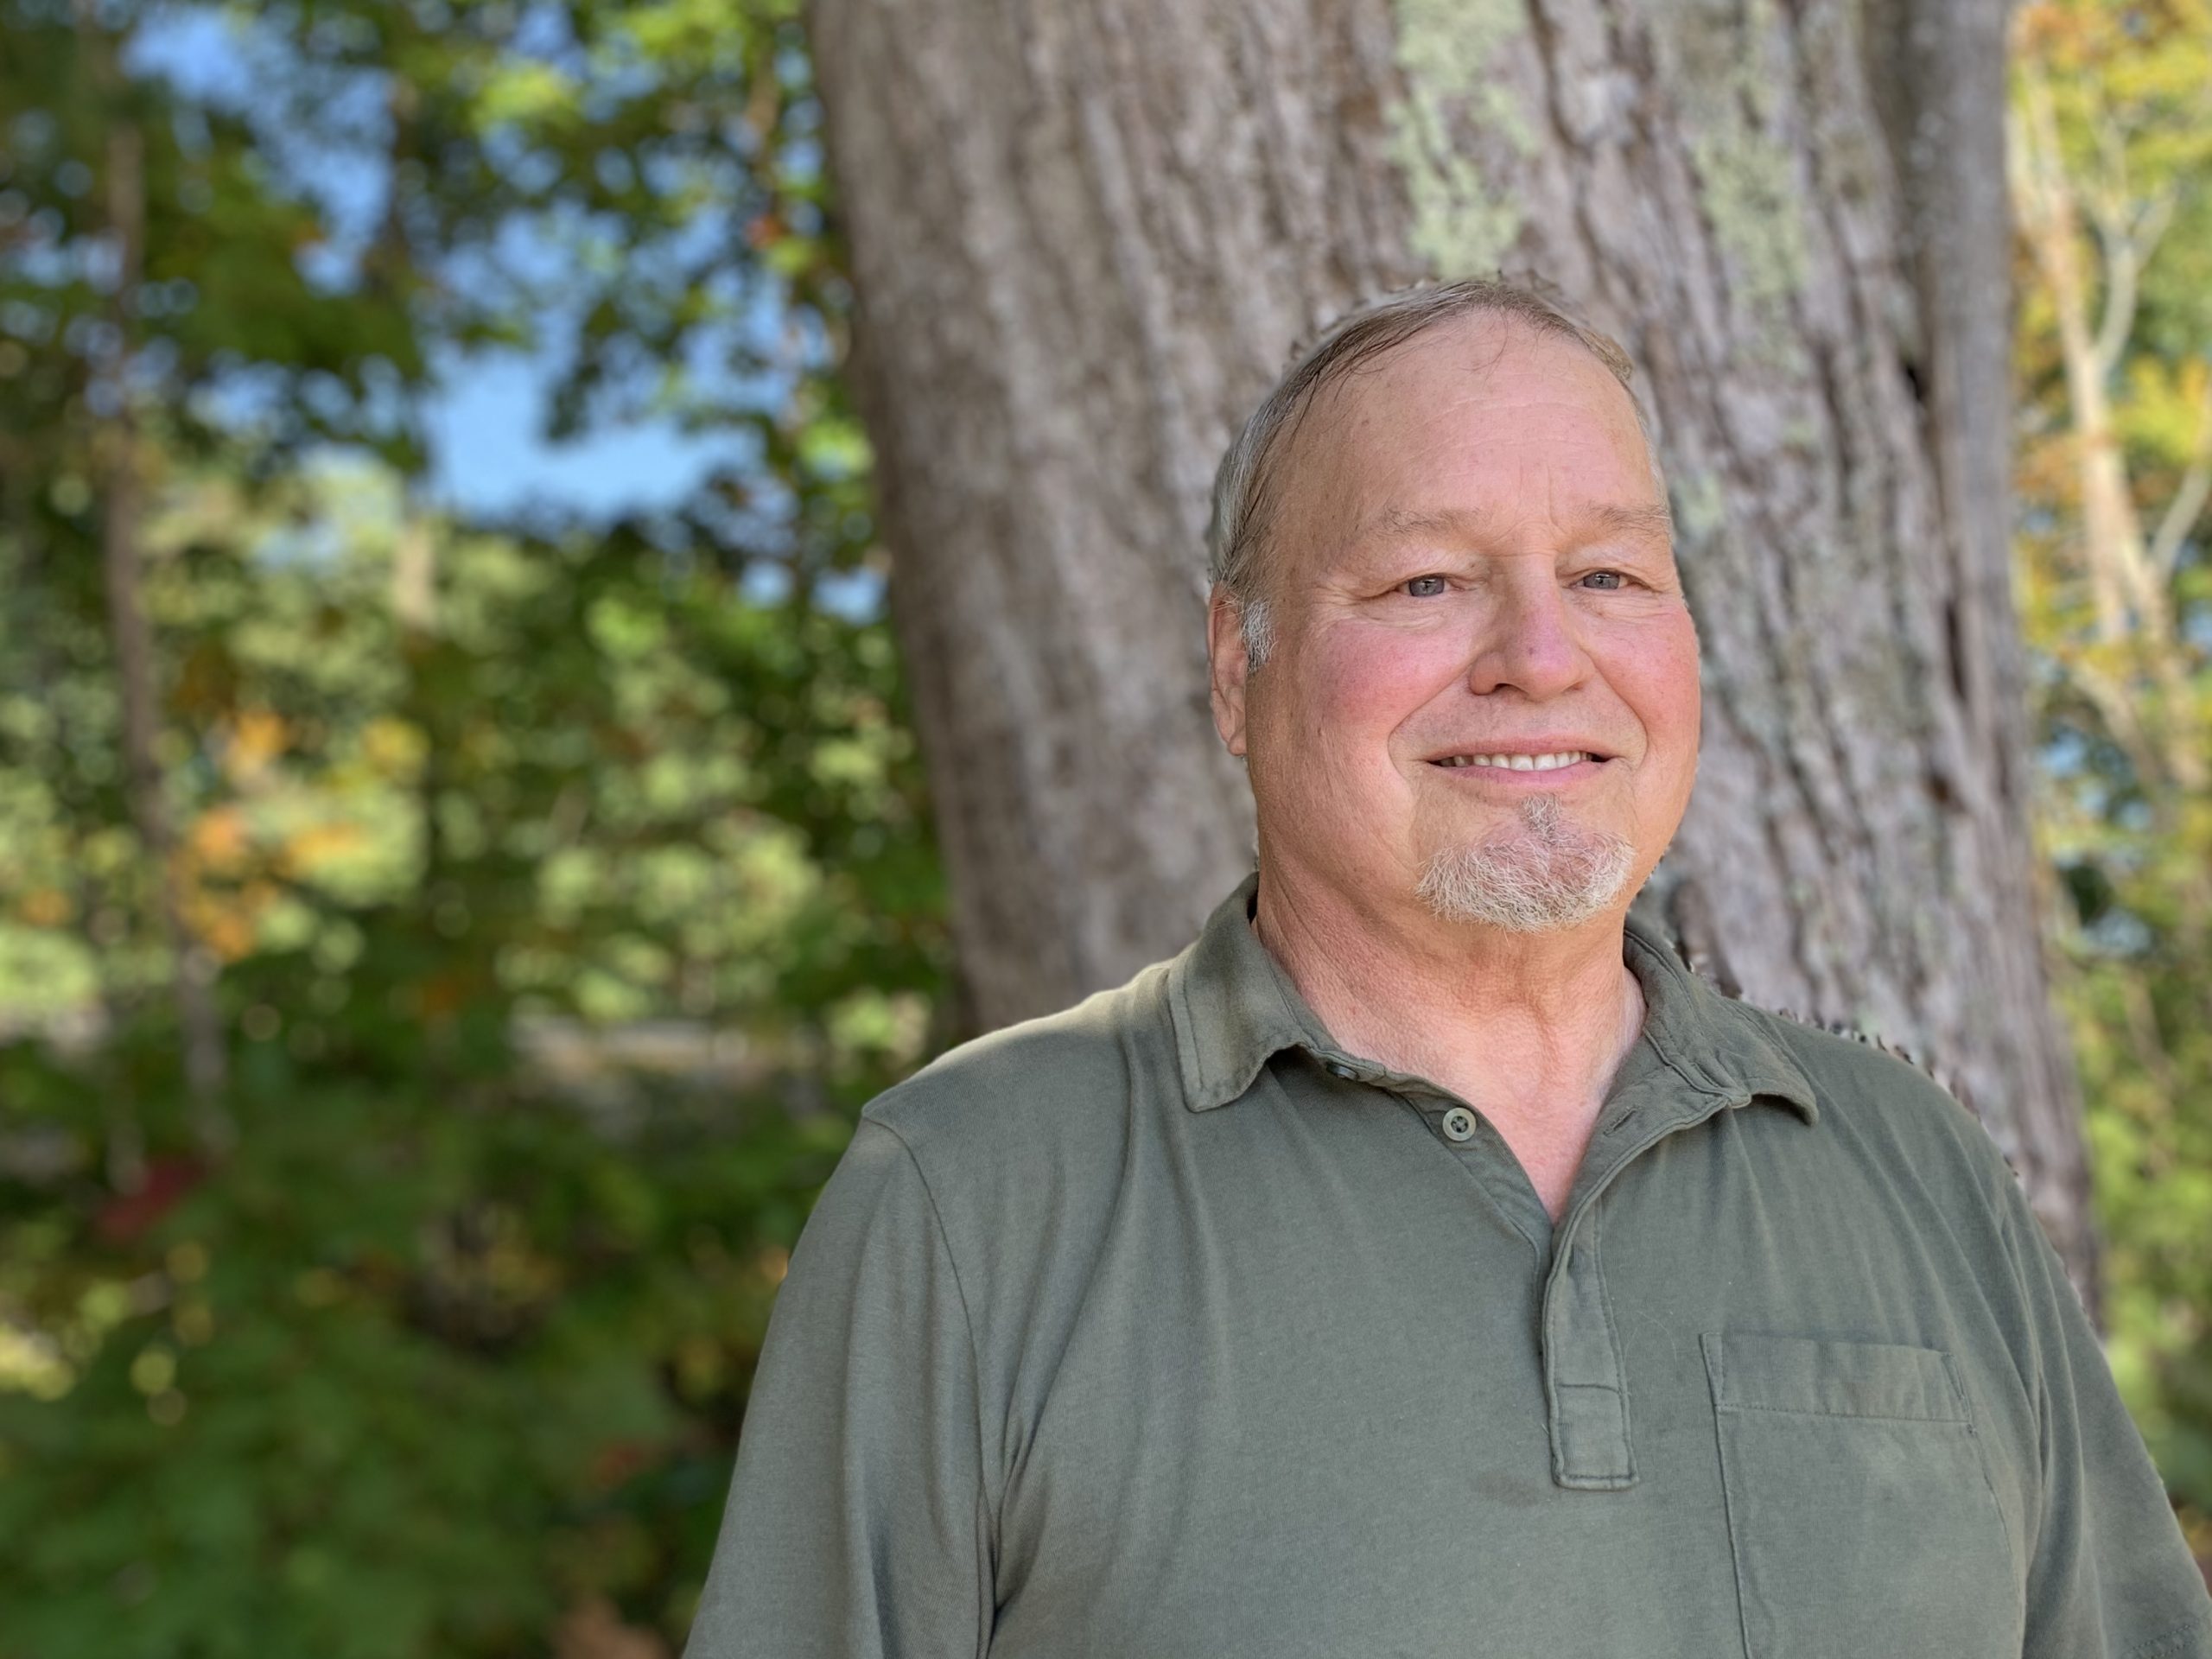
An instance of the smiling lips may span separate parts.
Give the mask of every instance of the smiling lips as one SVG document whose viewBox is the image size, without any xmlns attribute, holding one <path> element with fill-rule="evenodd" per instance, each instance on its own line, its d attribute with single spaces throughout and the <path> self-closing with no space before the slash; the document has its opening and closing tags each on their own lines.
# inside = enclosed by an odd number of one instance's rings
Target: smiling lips
<svg viewBox="0 0 2212 1659">
<path fill-rule="evenodd" d="M 1433 764 L 1452 769 L 1472 767 L 1502 770 L 1547 772 L 1562 769 L 1599 758 L 1591 752 L 1578 749 L 1537 753 L 1483 753 L 1451 755 L 1440 758 Z"/>
</svg>

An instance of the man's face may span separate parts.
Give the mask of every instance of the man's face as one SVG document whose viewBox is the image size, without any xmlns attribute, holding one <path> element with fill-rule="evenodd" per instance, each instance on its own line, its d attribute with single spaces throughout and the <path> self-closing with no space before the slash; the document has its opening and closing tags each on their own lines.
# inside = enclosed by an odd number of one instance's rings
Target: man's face
<svg viewBox="0 0 2212 1659">
<path fill-rule="evenodd" d="M 1534 931 L 1625 909 L 1679 826 L 1694 778 L 1700 720 L 1698 643 L 1675 570 L 1661 496 L 1626 393 L 1604 366 L 1571 341 L 1541 338 L 1519 324 L 1478 317 L 1420 335 L 1325 391 L 1276 456 L 1273 515 L 1260 582 L 1273 614 L 1273 645 L 1262 668 L 1247 671 L 1234 603 L 1217 592 L 1209 626 L 1216 724 L 1231 752 L 1247 757 L 1266 857 L 1376 911 L 1417 899 L 1437 915 Z M 1549 771 L 1478 764 L 1472 757 L 1578 751 L 1594 757 Z"/>
</svg>

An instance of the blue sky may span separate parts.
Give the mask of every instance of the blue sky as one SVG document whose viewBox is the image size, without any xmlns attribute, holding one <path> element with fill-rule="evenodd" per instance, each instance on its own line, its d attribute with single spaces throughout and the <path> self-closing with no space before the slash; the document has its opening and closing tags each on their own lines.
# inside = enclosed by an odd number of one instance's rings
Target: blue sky
<svg viewBox="0 0 2212 1659">
<path fill-rule="evenodd" d="M 502 516 L 527 510 L 573 512 L 600 518 L 672 504 L 685 496 L 714 466 L 743 455 L 738 434 L 688 435 L 670 420 L 610 421 L 575 441 L 553 444 L 542 435 L 543 415 L 563 365 L 567 330 L 553 318 L 537 352 L 485 351 L 442 362 L 437 387 L 423 412 L 432 448 L 431 494 L 465 515 Z M 257 44 L 236 18 L 211 6 L 186 3 L 161 8 L 137 33 L 130 57 L 135 70 L 160 74 L 200 98 L 251 115 Z M 381 210 L 383 178 L 357 153 L 286 145 L 299 184 L 318 200 L 335 233 L 319 261 L 333 274 L 346 267 Z"/>
<path fill-rule="evenodd" d="M 550 444 L 537 430 L 557 363 L 550 356 L 498 352 L 452 365 L 426 413 L 434 453 L 433 494 L 467 512 L 504 513 L 534 506 L 579 511 L 598 517 L 672 503 L 683 497 L 715 463 L 734 454 L 736 446 L 728 435 L 710 440 L 683 433 L 668 421 L 644 421 L 614 425 L 572 443 Z"/>
</svg>

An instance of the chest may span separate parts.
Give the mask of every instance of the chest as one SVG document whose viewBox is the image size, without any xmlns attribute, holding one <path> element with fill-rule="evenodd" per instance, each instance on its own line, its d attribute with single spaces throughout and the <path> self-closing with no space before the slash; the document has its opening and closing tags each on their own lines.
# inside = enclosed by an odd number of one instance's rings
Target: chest
<svg viewBox="0 0 2212 1659">
<path fill-rule="evenodd" d="M 1845 1193 L 1725 1123 L 1642 1153 L 1552 1232 L 1530 1219 L 1541 1187 L 1509 1145 L 1452 1141 L 1417 1112 L 1396 1121 L 1295 1118 L 1260 1142 L 1132 1179 L 1058 1351 L 1009 1396 L 1008 1478 L 999 1500 L 996 1655 L 1115 1654 L 1239 1656 L 1554 1652 L 1773 1656 L 1939 1651 L 1964 1659 L 2018 1650 L 2023 1478 L 1999 1380 L 1973 1365 L 1986 1346 L 1948 1263 L 1870 1248 L 1862 1232 L 1881 1195 Z M 1777 1213 L 1798 1235 L 1777 1249 Z"/>
</svg>

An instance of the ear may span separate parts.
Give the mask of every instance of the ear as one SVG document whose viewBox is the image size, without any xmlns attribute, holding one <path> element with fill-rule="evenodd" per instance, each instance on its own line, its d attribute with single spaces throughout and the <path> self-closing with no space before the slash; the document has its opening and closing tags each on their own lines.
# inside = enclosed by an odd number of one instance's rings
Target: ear
<svg viewBox="0 0 2212 1659">
<path fill-rule="evenodd" d="M 1249 665 L 1243 632 L 1243 607 L 1228 589 L 1217 584 L 1212 589 L 1209 599 L 1208 631 L 1211 710 L 1217 732 L 1230 753 L 1243 758 L 1246 753 L 1246 695 Z"/>
</svg>

